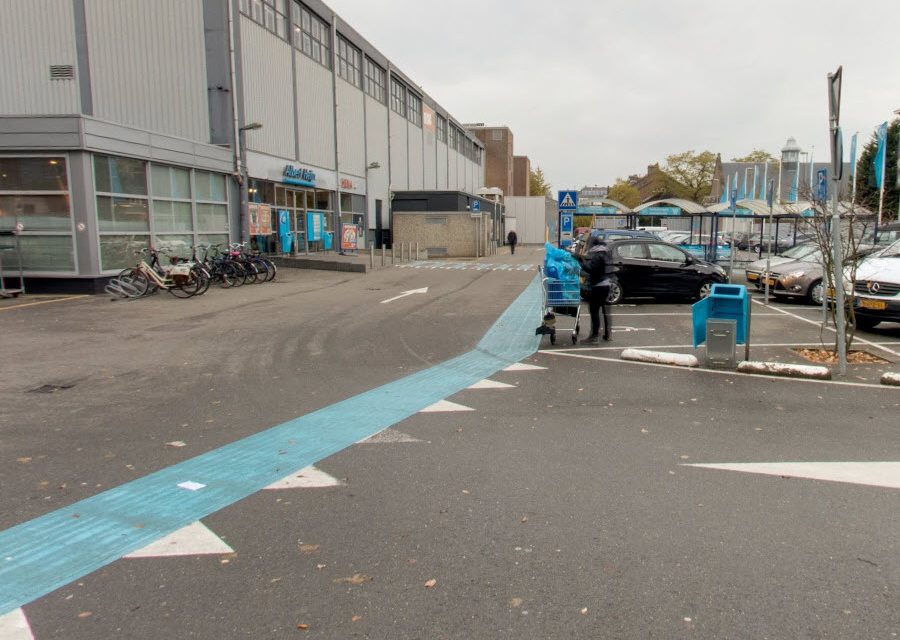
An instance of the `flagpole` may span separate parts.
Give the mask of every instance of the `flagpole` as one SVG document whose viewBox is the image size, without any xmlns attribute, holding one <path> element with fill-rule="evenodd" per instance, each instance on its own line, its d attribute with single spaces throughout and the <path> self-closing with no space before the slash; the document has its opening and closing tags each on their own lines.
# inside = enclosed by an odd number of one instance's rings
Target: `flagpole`
<svg viewBox="0 0 900 640">
<path fill-rule="evenodd" d="M 877 221 L 877 228 L 882 227 L 882 217 L 884 197 L 886 177 L 885 172 L 886 167 L 887 145 L 887 130 L 886 128 L 884 144 L 884 153 L 882 154 L 881 173 L 881 182 L 879 198 L 879 205 Z"/>
<path fill-rule="evenodd" d="M 850 169 L 852 177 L 851 194 L 851 212 L 855 206 L 855 200 L 857 188 L 856 156 L 856 148 L 858 132 L 854 133 L 851 154 L 851 165 Z"/>
</svg>

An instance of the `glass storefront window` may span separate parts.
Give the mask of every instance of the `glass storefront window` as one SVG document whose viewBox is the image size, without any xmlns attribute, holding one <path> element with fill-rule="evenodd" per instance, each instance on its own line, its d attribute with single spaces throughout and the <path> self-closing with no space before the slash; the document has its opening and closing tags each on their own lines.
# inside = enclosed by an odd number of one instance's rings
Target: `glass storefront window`
<svg viewBox="0 0 900 640">
<path fill-rule="evenodd" d="M 149 246 L 149 235 L 100 235 L 101 270 L 118 270 L 133 266 L 141 260 L 142 256 L 135 253 Z"/>
<path fill-rule="evenodd" d="M 147 195 L 146 161 L 127 158 L 95 155 L 94 159 L 96 191 L 100 192 L 136 195 Z"/>
<path fill-rule="evenodd" d="M 194 192 L 196 200 L 203 200 L 219 202 L 227 202 L 226 182 L 224 175 L 202 171 L 194 171 Z"/>
<path fill-rule="evenodd" d="M 193 235 L 156 235 L 155 247 L 166 255 L 173 256 L 177 256 L 181 258 L 190 258 L 192 254 Z M 198 257 L 202 258 L 202 254 Z"/>
<path fill-rule="evenodd" d="M 330 204 L 331 198 L 332 193 L 328 191 L 315 191 L 315 208 L 321 210 L 330 210 L 331 208 Z"/>
<path fill-rule="evenodd" d="M 154 231 L 162 233 L 180 231 L 193 231 L 193 226 L 191 204 L 190 202 L 185 202 L 161 200 L 154 199 L 152 205 Z"/>
<path fill-rule="evenodd" d="M 187 199 L 191 199 L 190 178 L 190 174 L 189 170 L 161 165 L 153 165 L 151 169 L 154 198 L 166 198 Z"/>
<path fill-rule="evenodd" d="M 68 191 L 65 157 L 0 157 L 0 191 Z"/>
<path fill-rule="evenodd" d="M 0 195 L 0 230 L 13 230 L 18 223 L 23 224 L 24 231 L 60 231 L 71 232 L 69 197 L 65 194 L 59 195 Z"/>
<path fill-rule="evenodd" d="M 228 229 L 228 217 L 227 206 L 222 204 L 197 203 L 197 213 L 198 227 L 200 231 L 221 231 Z"/>
<path fill-rule="evenodd" d="M 207 245 L 221 245 L 220 250 L 226 249 L 229 243 L 229 236 L 226 234 L 208 234 L 198 236 L 198 244 Z"/>
<path fill-rule="evenodd" d="M 145 199 L 105 196 L 97 196 L 97 213 L 100 232 L 143 231 L 149 231 L 149 220 L 148 203 Z"/>
<path fill-rule="evenodd" d="M 34 235 L 20 235 L 19 240 L 22 256 L 23 270 L 28 271 L 55 272 L 70 272 L 75 270 L 74 250 L 72 236 Z M 5 259 L 4 265 L 5 269 L 18 269 L 18 261 L 14 256 L 13 252 L 0 252 L 0 257 Z"/>
</svg>

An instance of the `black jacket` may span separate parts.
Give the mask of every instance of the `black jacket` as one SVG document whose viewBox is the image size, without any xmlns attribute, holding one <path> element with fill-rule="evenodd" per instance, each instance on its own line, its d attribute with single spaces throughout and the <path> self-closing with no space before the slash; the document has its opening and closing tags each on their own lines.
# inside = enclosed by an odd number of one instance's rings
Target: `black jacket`
<svg viewBox="0 0 900 640">
<path fill-rule="evenodd" d="M 607 248 L 601 245 L 596 245 L 588 251 L 586 255 L 578 255 L 576 256 L 585 272 L 588 274 L 588 284 L 593 287 L 601 284 L 605 284 L 608 279 L 607 268 L 609 256 Z"/>
</svg>

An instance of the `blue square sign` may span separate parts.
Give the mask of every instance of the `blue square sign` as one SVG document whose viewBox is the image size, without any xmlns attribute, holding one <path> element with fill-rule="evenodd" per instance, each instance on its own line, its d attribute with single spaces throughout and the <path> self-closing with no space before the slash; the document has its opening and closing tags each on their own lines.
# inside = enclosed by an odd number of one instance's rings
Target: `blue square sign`
<svg viewBox="0 0 900 640">
<path fill-rule="evenodd" d="M 577 191 L 572 190 L 570 191 L 558 191 L 558 207 L 560 211 L 573 211 L 577 209 L 578 195 Z"/>
</svg>

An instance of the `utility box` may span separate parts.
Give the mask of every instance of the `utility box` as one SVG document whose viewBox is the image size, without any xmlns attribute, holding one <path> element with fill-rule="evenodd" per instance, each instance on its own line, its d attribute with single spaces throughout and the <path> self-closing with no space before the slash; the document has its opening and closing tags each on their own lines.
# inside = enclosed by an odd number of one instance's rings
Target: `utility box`
<svg viewBox="0 0 900 640">
<path fill-rule="evenodd" d="M 708 366 L 716 367 L 733 368 L 737 367 L 736 354 L 736 330 L 737 324 L 735 320 L 723 319 L 708 319 L 706 325 L 706 362 Z"/>
<path fill-rule="evenodd" d="M 746 288 L 740 285 L 714 284 L 709 296 L 692 305 L 693 344 L 695 348 L 702 344 L 707 343 L 707 363 L 714 366 L 736 366 L 735 344 L 745 344 L 745 359 L 749 359 L 749 344 L 751 313 L 751 300 Z"/>
</svg>

